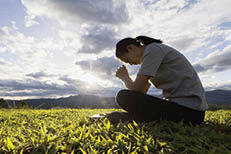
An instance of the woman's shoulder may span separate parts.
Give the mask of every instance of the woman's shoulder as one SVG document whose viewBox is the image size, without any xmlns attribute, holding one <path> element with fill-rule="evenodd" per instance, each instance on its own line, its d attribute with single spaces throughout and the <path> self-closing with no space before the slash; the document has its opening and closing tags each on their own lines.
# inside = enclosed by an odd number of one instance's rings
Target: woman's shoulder
<svg viewBox="0 0 231 154">
<path fill-rule="evenodd" d="M 160 53 L 166 54 L 170 52 L 178 52 L 177 50 L 165 44 L 159 43 L 152 43 L 148 45 L 147 45 L 146 49 L 146 53 L 151 53 L 149 52 L 153 53 L 162 52 Z"/>
</svg>

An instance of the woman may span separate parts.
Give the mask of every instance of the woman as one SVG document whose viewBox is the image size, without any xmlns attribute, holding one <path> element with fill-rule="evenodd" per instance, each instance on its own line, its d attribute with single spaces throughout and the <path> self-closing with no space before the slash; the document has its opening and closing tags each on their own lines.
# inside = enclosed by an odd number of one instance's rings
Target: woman
<svg viewBox="0 0 231 154">
<path fill-rule="evenodd" d="M 129 118 L 139 121 L 150 121 L 163 119 L 178 122 L 183 120 L 185 123 L 200 124 L 204 121 L 205 111 L 208 107 L 205 98 L 204 91 L 200 79 L 190 63 L 183 55 L 173 48 L 163 44 L 161 40 L 157 40 L 146 36 L 140 36 L 135 38 L 127 38 L 123 39 L 116 44 L 116 57 L 126 63 L 133 65 L 141 64 L 141 66 L 136 77 L 135 81 L 132 81 L 125 66 L 124 65 L 117 70 L 116 76 L 123 81 L 127 89 L 119 91 L 116 97 L 116 100 L 120 107 L 127 111 Z M 150 86 L 150 82 L 157 88 L 162 89 L 164 98 L 160 99 L 154 97 L 146 94 Z"/>
</svg>

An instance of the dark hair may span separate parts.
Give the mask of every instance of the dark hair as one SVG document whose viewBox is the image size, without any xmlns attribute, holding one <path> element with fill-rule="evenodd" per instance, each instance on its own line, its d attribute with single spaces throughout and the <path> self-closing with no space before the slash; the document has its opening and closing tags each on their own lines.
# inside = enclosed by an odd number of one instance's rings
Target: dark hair
<svg viewBox="0 0 231 154">
<path fill-rule="evenodd" d="M 139 36 L 135 38 L 126 38 L 119 41 L 116 45 L 116 57 L 121 58 L 124 54 L 128 52 L 127 47 L 128 45 L 132 44 L 138 46 L 151 44 L 149 43 L 163 43 L 161 42 L 163 41 L 159 40 L 145 36 Z"/>
</svg>

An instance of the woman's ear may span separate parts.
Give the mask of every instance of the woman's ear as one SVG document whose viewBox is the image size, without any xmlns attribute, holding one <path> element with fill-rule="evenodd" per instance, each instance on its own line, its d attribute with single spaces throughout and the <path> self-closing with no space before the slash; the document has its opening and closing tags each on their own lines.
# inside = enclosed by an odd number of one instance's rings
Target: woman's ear
<svg viewBox="0 0 231 154">
<path fill-rule="evenodd" d="M 127 49 L 129 52 L 133 50 L 134 49 L 134 45 L 132 44 L 131 44 L 127 46 Z"/>
</svg>

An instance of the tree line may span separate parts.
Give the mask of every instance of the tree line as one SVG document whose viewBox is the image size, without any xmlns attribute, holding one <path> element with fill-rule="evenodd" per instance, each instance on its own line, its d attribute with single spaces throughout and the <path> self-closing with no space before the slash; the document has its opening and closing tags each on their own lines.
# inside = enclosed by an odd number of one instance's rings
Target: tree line
<svg viewBox="0 0 231 154">
<path fill-rule="evenodd" d="M 0 98 L 0 108 L 7 108 L 5 107 L 12 108 L 28 108 L 28 105 L 26 101 L 24 100 L 19 101 L 19 102 L 17 105 L 14 101 L 12 104 L 7 103 L 9 102 L 3 98 Z"/>
</svg>

